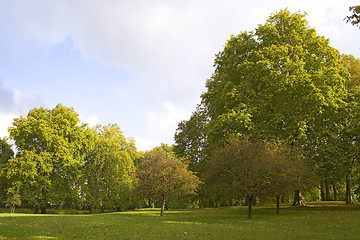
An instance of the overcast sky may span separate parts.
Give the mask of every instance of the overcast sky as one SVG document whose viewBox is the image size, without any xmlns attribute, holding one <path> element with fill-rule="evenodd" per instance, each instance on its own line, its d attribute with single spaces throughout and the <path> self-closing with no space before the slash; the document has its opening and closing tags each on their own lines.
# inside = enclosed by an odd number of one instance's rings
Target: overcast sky
<svg viewBox="0 0 360 240">
<path fill-rule="evenodd" d="M 271 13 L 287 8 L 293 12 L 299 11 L 308 13 L 307 19 L 310 25 L 318 30 L 318 34 L 330 39 L 331 45 L 339 49 L 341 53 L 351 54 L 360 59 L 360 29 L 342 21 L 349 13 L 349 6 L 358 5 L 360 0 L 275 0 L 271 1 L 261 0 L 243 1 L 227 0 L 66 0 L 0 0 L 0 137 L 7 136 L 7 129 L 12 123 L 13 118 L 26 114 L 34 107 L 54 108 L 58 103 L 74 108 L 80 115 L 81 121 L 91 125 L 117 123 L 127 137 L 134 137 L 139 150 L 148 150 L 162 143 L 173 144 L 173 136 L 179 122 L 188 118 L 200 101 L 200 95 L 205 89 L 205 82 L 212 74 L 215 54 L 221 51 L 227 39 L 233 34 L 255 29 L 258 24 L 263 24 Z"/>
</svg>

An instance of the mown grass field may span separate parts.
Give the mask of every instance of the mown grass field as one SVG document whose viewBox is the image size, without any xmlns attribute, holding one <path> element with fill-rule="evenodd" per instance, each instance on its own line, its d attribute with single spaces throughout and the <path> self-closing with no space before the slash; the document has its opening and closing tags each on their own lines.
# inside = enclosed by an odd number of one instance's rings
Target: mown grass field
<svg viewBox="0 0 360 240">
<path fill-rule="evenodd" d="M 282 206 L 280 214 L 276 215 L 274 206 L 261 206 L 253 208 L 253 219 L 247 220 L 247 207 L 234 207 L 207 209 L 178 210 L 166 211 L 164 217 L 159 217 L 159 210 L 141 210 L 128 212 L 97 214 L 93 215 L 85 214 L 57 214 L 37 215 L 26 213 L 0 213 L 0 239 L 360 239 L 360 206 L 329 202 L 330 203 L 312 203 L 305 207 L 298 207 Z"/>
</svg>

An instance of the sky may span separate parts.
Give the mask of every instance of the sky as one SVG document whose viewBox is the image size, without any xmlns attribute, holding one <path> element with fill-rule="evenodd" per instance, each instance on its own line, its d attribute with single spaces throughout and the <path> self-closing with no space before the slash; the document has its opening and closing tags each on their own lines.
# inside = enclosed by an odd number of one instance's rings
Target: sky
<svg viewBox="0 0 360 240">
<path fill-rule="evenodd" d="M 58 104 L 73 108 L 80 116 L 81 122 L 96 125 L 118 124 L 125 136 L 135 139 L 138 150 L 148 150 L 163 143 L 174 144 L 173 138 L 179 122 L 188 119 L 200 101 L 200 94 L 205 91 L 205 83 L 214 71 L 213 64 L 216 54 L 221 51 L 229 37 L 241 32 L 254 30 L 259 24 L 263 24 L 271 14 L 286 8 L 293 12 L 306 12 L 309 25 L 317 30 L 318 34 L 330 39 L 330 44 L 341 52 L 360 58 L 360 29 L 345 22 L 344 18 L 350 14 L 348 7 L 359 4 L 360 0 L 254 0 L 250 1 L 228 0 L 67 0 L 0 0 L 0 137 L 8 136 L 7 128 L 12 125 L 13 119 L 21 115 L 26 116 L 29 111 L 36 107 L 54 108 Z"/>
</svg>

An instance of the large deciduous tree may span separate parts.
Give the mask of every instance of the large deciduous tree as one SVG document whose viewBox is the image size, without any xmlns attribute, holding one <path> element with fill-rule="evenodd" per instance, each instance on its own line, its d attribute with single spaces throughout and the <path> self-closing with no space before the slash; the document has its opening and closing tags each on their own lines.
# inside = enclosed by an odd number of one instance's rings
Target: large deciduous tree
<svg viewBox="0 0 360 240">
<path fill-rule="evenodd" d="M 29 204 L 34 205 L 37 213 L 40 207 L 44 213 L 49 203 L 59 206 L 66 204 L 71 204 L 78 198 L 80 190 L 79 178 L 80 174 L 80 167 L 83 163 L 84 145 L 84 127 L 80 125 L 78 114 L 72 109 L 58 104 L 54 109 L 36 108 L 30 111 L 26 117 L 21 116 L 18 118 L 14 119 L 13 126 L 9 128 L 10 136 L 15 142 L 18 152 L 15 158 L 10 160 L 6 167 L 6 176 L 11 183 L 12 192 L 19 193 L 22 200 Z"/>
<path fill-rule="evenodd" d="M 194 194 L 198 185 L 200 182 L 197 176 L 195 176 L 193 172 L 187 169 L 188 165 L 173 156 L 174 155 L 162 148 L 156 148 L 151 151 L 145 153 L 144 161 L 137 174 L 138 180 L 139 181 L 138 190 L 140 194 L 146 197 L 153 197 L 161 199 L 162 204 L 160 216 L 163 216 L 166 202 L 169 198 L 183 195 Z"/>
<path fill-rule="evenodd" d="M 100 207 L 103 212 L 105 208 L 122 210 L 127 208 L 131 204 L 133 189 L 135 185 L 135 172 L 134 161 L 137 156 L 136 148 L 133 140 L 125 137 L 120 129 L 118 125 L 109 125 L 107 126 L 97 126 L 88 131 L 88 139 L 89 145 L 85 158 L 85 162 L 83 170 L 84 182 L 82 190 L 87 203 L 90 207 L 90 213 L 93 213 L 95 207 Z"/>
</svg>

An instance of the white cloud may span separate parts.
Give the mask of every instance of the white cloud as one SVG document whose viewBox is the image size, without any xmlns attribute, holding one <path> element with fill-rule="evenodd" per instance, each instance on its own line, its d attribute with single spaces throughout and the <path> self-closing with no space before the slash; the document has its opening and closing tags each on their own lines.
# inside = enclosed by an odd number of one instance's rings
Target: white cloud
<svg viewBox="0 0 360 240">
<path fill-rule="evenodd" d="M 156 139 L 161 139 L 165 143 L 173 143 L 173 136 L 177 127 L 178 123 L 185 118 L 187 118 L 190 116 L 190 112 L 187 111 L 178 107 L 174 104 L 170 102 L 166 102 L 162 105 L 164 110 L 154 111 L 148 113 L 148 117 L 149 129 L 151 129 L 151 135 L 156 137 Z"/>
<path fill-rule="evenodd" d="M 1 113 L 0 111 L 0 138 L 7 137 L 9 137 L 8 128 L 12 126 L 13 120 L 14 118 L 18 117 L 18 116 L 12 113 Z"/>
<path fill-rule="evenodd" d="M 95 115 L 92 115 L 87 117 L 86 114 L 79 114 L 79 118 L 82 124 L 83 123 L 87 123 L 89 127 L 93 127 L 99 124 L 99 117 Z"/>
<path fill-rule="evenodd" d="M 138 151 L 148 151 L 158 146 L 160 146 L 161 142 L 159 142 L 143 138 L 143 137 L 138 136 L 133 139 L 135 139 L 135 143 Z"/>
</svg>

